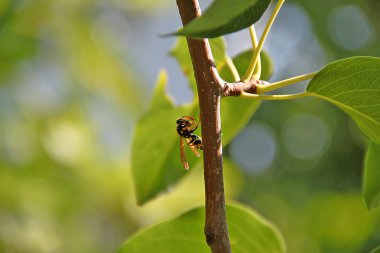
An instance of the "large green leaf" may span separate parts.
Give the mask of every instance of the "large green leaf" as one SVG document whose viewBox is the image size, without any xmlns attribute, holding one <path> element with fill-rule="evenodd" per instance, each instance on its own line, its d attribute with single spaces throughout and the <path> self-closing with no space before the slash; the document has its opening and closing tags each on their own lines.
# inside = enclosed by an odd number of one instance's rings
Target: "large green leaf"
<svg viewBox="0 0 380 253">
<path fill-rule="evenodd" d="M 308 93 L 313 96 L 321 98 L 330 102 L 336 105 L 347 113 L 353 118 L 364 133 L 375 142 L 380 143 L 380 58 L 374 57 L 366 57 L 354 57 L 341 60 L 331 63 L 321 70 L 310 82 L 307 88 Z"/>
<path fill-rule="evenodd" d="M 180 38 L 178 39 L 177 39 L 175 44 L 171 51 L 170 50 L 169 55 L 176 59 L 184 75 L 188 78 L 190 87 L 194 93 L 195 91 L 196 93 L 196 83 L 193 70 L 190 54 L 188 49 L 187 44 L 186 38 Z"/>
<path fill-rule="evenodd" d="M 151 112 L 156 110 L 160 110 L 174 108 L 173 102 L 166 92 L 167 78 L 167 74 L 165 70 L 161 70 L 158 75 L 156 83 L 156 85 L 150 104 L 148 111 Z"/>
<path fill-rule="evenodd" d="M 270 3 L 270 0 L 218 0 L 213 2 L 211 6 L 199 17 L 192 21 L 175 34 L 178 35 L 183 35 L 191 37 L 208 38 L 212 38 L 238 31 L 247 27 L 253 24 L 260 19 Z"/>
<path fill-rule="evenodd" d="M 145 252 L 166 253 L 170 252 L 193 253 L 209 253 L 210 250 L 205 241 L 204 231 L 205 209 L 202 207 L 190 211 L 174 219 L 151 227 L 140 232 L 125 242 L 117 253 L 138 253 Z M 226 209 L 227 213 L 227 219 L 231 244 L 232 252 L 237 253 L 283 253 L 287 251 L 282 236 L 275 227 L 257 213 L 247 208 L 240 205 L 227 205 Z"/>
<path fill-rule="evenodd" d="M 135 128 L 132 141 L 132 152 L 131 157 L 132 169 L 132 173 L 137 201 L 140 205 L 154 197 L 160 192 L 179 179 L 185 172 L 180 163 L 179 144 L 179 138 L 175 130 L 175 120 L 182 115 L 191 115 L 194 111 L 194 105 L 174 107 L 165 90 L 167 80 L 165 72 L 161 72 L 158 78 L 157 84 L 153 96 L 152 102 L 148 110 L 139 120 Z M 173 131 L 168 131 L 168 129 L 173 129 Z"/>
<path fill-rule="evenodd" d="M 367 152 L 365 160 L 364 175 L 364 181 L 363 185 L 364 197 L 368 207 L 368 209 L 372 209 L 380 206 L 380 144 L 372 142 L 369 146 Z"/>
</svg>

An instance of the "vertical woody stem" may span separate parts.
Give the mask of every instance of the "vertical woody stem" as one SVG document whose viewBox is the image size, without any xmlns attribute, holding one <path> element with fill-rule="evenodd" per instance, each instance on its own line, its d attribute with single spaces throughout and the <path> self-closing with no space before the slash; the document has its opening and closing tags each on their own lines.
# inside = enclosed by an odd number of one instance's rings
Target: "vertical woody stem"
<svg viewBox="0 0 380 253">
<path fill-rule="evenodd" d="M 188 46 L 192 60 L 195 78 L 197 83 L 200 111 L 202 134 L 202 138 L 204 146 L 204 175 L 205 183 L 206 213 L 205 230 L 206 240 L 213 253 L 230 253 L 231 251 L 226 220 L 224 188 L 221 131 L 220 105 L 223 83 L 219 76 L 215 67 L 208 40 L 204 39 L 197 39 L 187 38 Z M 197 0 L 176 0 L 183 25 L 185 25 L 200 14 L 200 8 Z"/>
</svg>

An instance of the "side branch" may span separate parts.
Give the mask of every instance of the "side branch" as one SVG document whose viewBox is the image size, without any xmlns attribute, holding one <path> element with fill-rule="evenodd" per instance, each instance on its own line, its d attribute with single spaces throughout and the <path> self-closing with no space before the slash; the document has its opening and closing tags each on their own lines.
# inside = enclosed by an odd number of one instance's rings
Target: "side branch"
<svg viewBox="0 0 380 253">
<path fill-rule="evenodd" d="M 235 82 L 231 83 L 225 82 L 223 87 L 222 94 L 223 97 L 232 96 L 240 96 L 243 92 L 246 93 L 257 94 L 258 90 L 258 87 L 267 84 L 267 82 L 260 80 L 250 80 L 243 82 L 244 81 Z"/>
</svg>

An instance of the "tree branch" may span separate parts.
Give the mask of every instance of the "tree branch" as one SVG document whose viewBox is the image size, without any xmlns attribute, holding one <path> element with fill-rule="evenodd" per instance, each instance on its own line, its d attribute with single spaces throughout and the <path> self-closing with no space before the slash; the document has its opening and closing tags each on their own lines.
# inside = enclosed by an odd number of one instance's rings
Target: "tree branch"
<svg viewBox="0 0 380 253">
<path fill-rule="evenodd" d="M 196 39 L 188 38 L 187 41 L 192 61 L 198 92 L 202 133 L 202 138 L 204 146 L 204 171 L 205 187 L 206 209 L 205 233 L 207 242 L 213 253 L 230 253 L 231 249 L 228 234 L 228 230 L 226 221 L 223 173 L 222 146 L 221 134 L 220 101 L 224 84 L 219 76 L 214 63 L 208 40 L 204 39 Z M 197 0 L 176 0 L 183 25 L 185 25 L 200 14 L 200 8 Z"/>
<path fill-rule="evenodd" d="M 246 93 L 257 94 L 257 90 L 259 86 L 266 84 L 266 82 L 264 81 L 251 79 L 244 82 L 242 81 L 230 83 L 228 82 L 224 82 L 222 93 L 223 98 L 224 97 L 231 96 L 239 96 L 244 92 Z"/>
<path fill-rule="evenodd" d="M 249 80 L 244 82 L 240 81 L 232 83 L 228 83 L 221 79 L 215 66 L 209 43 L 207 39 L 199 39 L 187 38 L 188 46 L 192 61 L 197 86 L 200 110 L 200 114 L 204 155 L 203 157 L 204 163 L 205 196 L 206 200 L 206 213 L 205 230 L 206 240 L 213 253 L 230 253 L 231 249 L 228 234 L 225 210 L 225 202 L 223 172 L 222 143 L 221 134 L 220 102 L 221 98 L 227 96 L 239 96 L 248 93 L 256 94 L 258 86 L 266 83 L 259 80 Z M 200 7 L 197 0 L 176 0 L 183 25 L 185 25 L 195 18 L 201 15 Z"/>
</svg>

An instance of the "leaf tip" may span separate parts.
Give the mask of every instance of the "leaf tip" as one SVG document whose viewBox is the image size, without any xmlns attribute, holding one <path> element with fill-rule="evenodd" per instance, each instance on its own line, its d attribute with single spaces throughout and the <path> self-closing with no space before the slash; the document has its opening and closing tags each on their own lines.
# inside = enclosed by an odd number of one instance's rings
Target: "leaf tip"
<svg viewBox="0 0 380 253">
<path fill-rule="evenodd" d="M 380 203 L 366 199 L 365 201 L 366 203 L 367 211 L 369 212 L 373 211 L 378 208 L 379 208 L 380 204 Z"/>
<path fill-rule="evenodd" d="M 136 194 L 136 203 L 138 206 L 142 206 L 146 203 L 147 203 L 149 199 L 148 198 L 139 196 Z"/>
<path fill-rule="evenodd" d="M 136 203 L 138 206 L 142 206 L 148 202 L 155 197 L 155 194 L 150 193 L 150 194 L 145 192 L 144 190 L 140 188 L 135 184 L 135 189 L 134 189 L 136 201 Z"/>
</svg>

